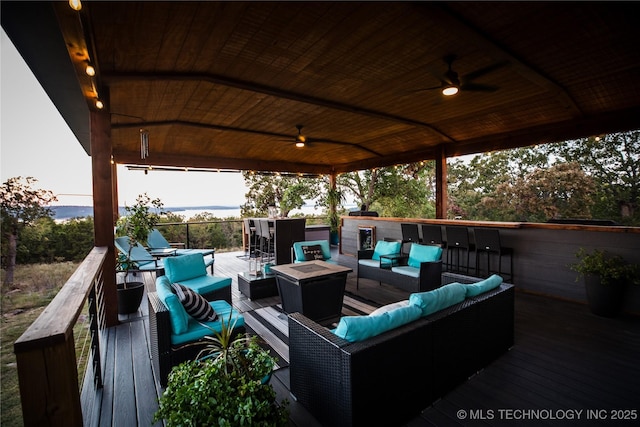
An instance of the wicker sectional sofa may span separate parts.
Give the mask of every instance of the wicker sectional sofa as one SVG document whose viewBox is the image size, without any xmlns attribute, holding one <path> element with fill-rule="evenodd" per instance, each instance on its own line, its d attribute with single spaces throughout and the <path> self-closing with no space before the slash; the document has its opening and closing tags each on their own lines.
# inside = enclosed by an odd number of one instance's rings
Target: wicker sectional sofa
<svg viewBox="0 0 640 427">
<path fill-rule="evenodd" d="M 291 314 L 289 318 L 290 383 L 292 395 L 325 425 L 338 426 L 402 425 L 433 402 L 483 368 L 513 345 L 514 323 L 514 286 L 502 283 L 499 287 L 476 296 L 468 297 L 461 302 L 417 320 L 360 342 L 350 342 L 338 337 L 332 332 L 298 313 Z"/>
</svg>

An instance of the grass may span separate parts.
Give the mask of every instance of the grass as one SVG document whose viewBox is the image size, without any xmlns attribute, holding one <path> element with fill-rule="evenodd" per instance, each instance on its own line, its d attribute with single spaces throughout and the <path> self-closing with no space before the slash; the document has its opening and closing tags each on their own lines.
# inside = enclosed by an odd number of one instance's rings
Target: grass
<svg viewBox="0 0 640 427">
<path fill-rule="evenodd" d="M 17 266 L 14 275 L 14 284 L 10 287 L 3 284 L 0 296 L 1 313 L 0 334 L 1 343 L 0 348 L 1 365 L 0 370 L 0 398 L 1 402 L 0 413 L 0 426 L 23 426 L 15 353 L 13 353 L 13 344 L 40 314 L 79 265 L 79 263 L 64 262 L 64 263 L 25 265 Z M 79 331 L 74 330 L 74 335 L 78 343 Z M 78 344 L 76 352 L 79 356 Z M 81 325 L 75 327 L 83 329 Z"/>
</svg>

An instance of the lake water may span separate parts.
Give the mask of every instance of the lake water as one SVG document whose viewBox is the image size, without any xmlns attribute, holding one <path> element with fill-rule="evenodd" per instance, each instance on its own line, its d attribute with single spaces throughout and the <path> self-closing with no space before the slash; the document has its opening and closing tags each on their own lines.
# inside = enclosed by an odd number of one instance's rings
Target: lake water
<svg viewBox="0 0 640 427">
<path fill-rule="evenodd" d="M 240 218 L 241 214 L 241 210 L 240 207 L 228 207 L 230 208 L 218 209 L 187 209 L 176 211 L 171 210 L 172 213 L 183 216 L 186 221 L 197 215 L 205 213 L 209 213 L 218 218 L 226 219 L 227 218 Z M 313 206 L 305 206 L 300 209 L 294 209 L 289 213 L 289 217 L 299 214 L 310 215 L 322 215 L 324 211 L 320 208 L 316 208 Z"/>
</svg>

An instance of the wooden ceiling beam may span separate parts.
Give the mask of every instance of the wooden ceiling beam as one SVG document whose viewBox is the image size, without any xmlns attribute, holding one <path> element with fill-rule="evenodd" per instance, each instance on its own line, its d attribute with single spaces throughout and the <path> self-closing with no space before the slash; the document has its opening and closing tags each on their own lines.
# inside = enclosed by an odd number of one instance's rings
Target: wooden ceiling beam
<svg viewBox="0 0 640 427">
<path fill-rule="evenodd" d="M 113 149 L 113 155 L 114 162 L 118 164 L 125 164 L 139 166 L 147 166 L 152 168 L 155 166 L 164 166 L 182 168 L 206 168 L 233 169 L 249 171 L 273 171 L 297 173 L 330 174 L 334 172 L 334 165 L 327 166 L 297 162 L 268 161 L 260 160 L 256 161 L 249 159 L 225 158 L 206 156 L 188 156 L 177 154 L 152 153 L 146 160 L 141 160 L 139 151 L 125 151 Z"/>
<path fill-rule="evenodd" d="M 160 126 L 181 126 L 201 128 L 235 132 L 244 133 L 255 134 L 263 136 L 283 138 L 294 142 L 294 137 L 290 134 L 283 134 L 271 132 L 240 128 L 226 126 L 213 124 L 178 120 L 168 120 L 166 121 L 160 121 L 132 123 L 116 123 L 112 124 L 112 129 L 117 129 L 138 128 L 143 127 L 148 128 Z M 307 142 L 310 144 L 317 143 L 338 145 L 342 146 L 346 146 L 364 151 L 377 157 L 382 157 L 382 154 L 368 148 L 355 143 L 326 139 L 311 139 Z"/>
<path fill-rule="evenodd" d="M 431 124 L 407 118 L 334 101 L 306 95 L 256 83 L 219 75 L 212 74 L 159 72 L 110 72 L 103 75 L 103 79 L 107 84 L 137 81 L 189 81 L 206 82 L 264 94 L 275 97 L 351 113 L 426 129 L 436 134 L 448 142 L 455 142 L 453 138 Z"/>
</svg>

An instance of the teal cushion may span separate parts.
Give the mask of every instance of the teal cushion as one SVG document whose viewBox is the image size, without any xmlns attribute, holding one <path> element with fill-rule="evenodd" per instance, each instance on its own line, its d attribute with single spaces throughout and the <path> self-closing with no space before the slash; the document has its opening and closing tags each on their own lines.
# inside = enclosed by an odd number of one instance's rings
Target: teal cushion
<svg viewBox="0 0 640 427">
<path fill-rule="evenodd" d="M 360 259 L 359 261 L 358 259 L 358 264 L 365 266 L 367 266 L 377 268 L 380 266 L 380 262 L 379 260 L 365 259 Z"/>
<path fill-rule="evenodd" d="M 156 279 L 156 291 L 159 298 L 162 301 L 169 311 L 169 315 L 172 332 L 174 334 L 181 334 L 187 331 L 190 317 L 184 308 L 177 295 L 173 293 L 169 279 L 165 276 L 161 276 Z"/>
<path fill-rule="evenodd" d="M 459 283 L 453 283 L 441 287 L 431 291 L 411 294 L 409 300 L 411 305 L 414 305 L 420 308 L 422 312 L 422 316 L 426 316 L 460 302 L 464 300 L 466 296 L 466 286 Z"/>
<path fill-rule="evenodd" d="M 428 245 L 422 245 L 413 243 L 410 249 L 408 261 L 408 265 L 412 267 L 419 268 L 422 262 L 432 262 L 437 261 L 441 259 L 442 252 L 442 248 L 438 246 Z"/>
<path fill-rule="evenodd" d="M 180 334 L 171 333 L 171 341 L 172 345 L 179 345 L 199 340 L 205 336 L 214 336 L 216 332 L 220 332 L 222 328 L 222 322 L 226 323 L 229 322 L 229 315 L 231 312 L 231 324 L 236 320 L 235 327 L 237 328 L 245 326 L 244 317 L 238 311 L 234 309 L 224 300 L 209 302 L 213 309 L 218 315 L 218 320 L 211 322 L 201 322 L 189 317 L 187 330 Z"/>
<path fill-rule="evenodd" d="M 338 336 L 350 342 L 362 341 L 398 327 L 413 321 L 419 318 L 421 314 L 421 310 L 417 307 L 413 305 L 407 305 L 378 315 L 370 316 L 345 316 L 341 318 L 336 329 L 333 332 Z"/>
<path fill-rule="evenodd" d="M 330 245 L 327 240 L 313 240 L 315 241 L 310 241 L 294 242 L 292 245 L 296 261 L 305 261 L 305 255 L 302 246 L 312 246 L 319 245 L 321 248 L 324 260 L 327 260 L 331 258 L 331 254 Z"/>
<path fill-rule="evenodd" d="M 206 275 L 200 276 L 191 279 L 185 280 L 180 281 L 179 283 L 192 289 L 201 295 L 205 295 L 214 291 L 218 290 L 227 286 L 231 286 L 232 280 L 231 278 L 223 277 L 218 277 L 210 275 Z"/>
<path fill-rule="evenodd" d="M 476 283 L 464 285 L 466 289 L 466 297 L 472 297 L 488 291 L 497 287 L 503 282 L 503 278 L 500 276 L 495 274 L 482 281 Z"/>
<path fill-rule="evenodd" d="M 420 278 L 420 272 L 419 268 L 417 268 L 409 266 L 398 266 L 396 267 L 392 267 L 392 272 L 416 278 Z"/>
<path fill-rule="evenodd" d="M 377 241 L 372 258 L 374 260 L 379 260 L 381 255 L 387 255 L 396 254 L 400 253 L 401 247 L 401 242 L 397 242 L 395 241 L 391 242 L 385 241 Z"/>
<path fill-rule="evenodd" d="M 200 276 L 206 275 L 207 274 L 203 256 L 200 252 L 193 254 L 189 254 L 172 257 L 168 257 L 164 259 L 165 274 L 169 279 L 171 283 L 174 283 Z"/>
</svg>

